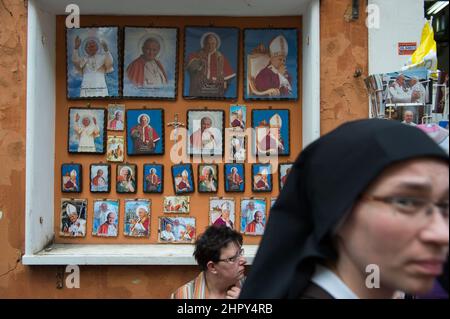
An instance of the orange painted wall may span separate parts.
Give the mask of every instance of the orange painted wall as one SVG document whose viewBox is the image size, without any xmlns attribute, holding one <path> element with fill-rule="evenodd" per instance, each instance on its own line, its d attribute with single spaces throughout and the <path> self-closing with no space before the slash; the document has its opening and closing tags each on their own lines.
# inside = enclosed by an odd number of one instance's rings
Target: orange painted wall
<svg viewBox="0 0 450 319">
<path fill-rule="evenodd" d="M 125 104 L 126 109 L 163 108 L 166 123 L 173 121 L 175 113 L 180 113 L 179 121 L 187 123 L 186 113 L 188 109 L 219 109 L 225 111 L 225 127 L 230 127 L 229 118 L 229 105 L 234 104 L 247 105 L 247 127 L 251 127 L 251 110 L 270 107 L 290 110 L 290 137 L 291 155 L 278 158 L 281 163 L 294 161 L 301 149 L 301 84 L 301 16 L 284 17 L 276 22 L 263 18 L 248 17 L 244 18 L 216 17 L 172 17 L 82 16 L 81 26 L 101 25 L 136 26 L 166 26 L 179 28 L 178 94 L 176 101 L 132 100 L 128 99 L 118 100 L 94 100 L 70 101 L 66 99 L 66 79 L 65 16 L 58 16 L 57 21 L 56 48 L 56 129 L 56 133 L 55 188 L 55 233 L 59 234 L 61 198 L 88 198 L 86 238 L 57 237 L 55 241 L 67 243 L 156 243 L 158 239 L 158 217 L 163 216 L 163 197 L 159 194 L 143 194 L 142 183 L 143 164 L 155 162 L 164 165 L 164 196 L 174 196 L 170 166 L 174 164 L 170 158 L 170 149 L 174 143 L 168 139 L 172 128 L 165 126 L 165 154 L 156 156 L 125 156 L 125 162 L 134 163 L 138 165 L 137 194 L 118 194 L 115 189 L 116 163 L 111 163 L 112 182 L 111 193 L 107 194 L 91 193 L 89 189 L 89 164 L 101 162 L 106 162 L 106 155 L 69 154 L 67 150 L 68 108 L 72 106 L 86 107 L 88 102 L 93 107 L 107 107 L 108 103 Z M 298 28 L 299 34 L 299 101 L 295 102 L 277 101 L 254 101 L 244 102 L 243 97 L 243 28 L 264 28 L 269 26 L 274 27 L 289 27 Z M 182 98 L 184 41 L 184 27 L 193 25 L 198 26 L 207 26 L 211 25 L 225 27 L 239 27 L 240 31 L 238 70 L 238 98 L 235 102 L 204 100 L 187 100 Z M 209 198 L 214 196 L 235 198 L 236 210 L 236 228 L 239 224 L 240 210 L 240 198 L 251 197 L 266 198 L 267 208 L 271 207 L 269 198 L 279 196 L 278 174 L 274 175 L 273 191 L 269 193 L 253 193 L 251 187 L 251 164 L 245 164 L 246 189 L 245 193 L 225 193 L 223 168 L 225 164 L 219 163 L 219 189 L 217 194 L 190 193 L 191 202 L 189 217 L 195 217 L 199 234 L 209 225 Z M 124 199 L 149 198 L 152 202 L 152 212 L 150 228 L 150 239 L 124 237 L 123 232 Z M 120 207 L 119 234 L 118 238 L 106 238 L 91 236 L 93 209 L 93 199 L 120 199 Z M 83 184 L 82 193 L 61 193 L 60 174 L 61 163 L 80 162 L 83 168 Z M 244 244 L 258 244 L 261 236 L 250 236 L 244 235 Z M 194 180 L 197 188 L 198 164 L 193 164 Z M 124 132 L 107 131 L 111 135 L 122 135 L 126 137 Z"/>
<path fill-rule="evenodd" d="M 57 273 L 62 268 L 55 266 L 24 266 L 20 261 L 24 251 L 25 233 L 25 152 L 26 96 L 26 67 L 27 13 L 26 2 L 18 0 L 4 0 L 0 6 L 0 199 L 0 298 L 166 298 L 172 290 L 195 276 L 198 270 L 193 266 L 81 266 L 81 289 L 56 289 Z M 321 118 L 322 134 L 347 120 L 366 117 L 368 108 L 362 79 L 367 71 L 367 30 L 364 25 L 364 1 L 361 1 L 360 20 L 348 23 L 345 18 L 351 1 L 321 0 Z M 360 65 L 364 74 L 359 78 L 352 78 L 356 65 Z M 273 24 L 272 19 L 264 25 Z"/>
<path fill-rule="evenodd" d="M 359 19 L 355 21 L 350 21 L 351 7 L 352 1 L 337 0 L 339 1 L 326 0 L 321 2 L 320 11 L 321 64 L 320 81 L 321 97 L 320 101 L 321 135 L 326 133 L 343 123 L 351 120 L 368 118 L 368 99 L 363 79 L 368 76 L 368 32 L 365 22 L 366 16 L 365 11 L 366 1 L 359 0 L 360 9 Z M 355 70 L 361 70 L 361 76 L 354 78 Z"/>
</svg>

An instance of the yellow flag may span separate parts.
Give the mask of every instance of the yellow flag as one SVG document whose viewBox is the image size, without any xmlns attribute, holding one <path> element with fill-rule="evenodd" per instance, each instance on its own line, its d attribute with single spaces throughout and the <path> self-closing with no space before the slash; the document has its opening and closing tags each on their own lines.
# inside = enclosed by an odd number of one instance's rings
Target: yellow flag
<svg viewBox="0 0 450 319">
<path fill-rule="evenodd" d="M 431 24 L 431 20 L 427 20 L 423 28 L 422 32 L 420 45 L 412 55 L 408 65 L 404 66 L 402 69 L 403 71 L 421 67 L 424 67 L 430 71 L 437 71 L 437 54 L 436 43 L 434 39 L 434 32 Z"/>
</svg>

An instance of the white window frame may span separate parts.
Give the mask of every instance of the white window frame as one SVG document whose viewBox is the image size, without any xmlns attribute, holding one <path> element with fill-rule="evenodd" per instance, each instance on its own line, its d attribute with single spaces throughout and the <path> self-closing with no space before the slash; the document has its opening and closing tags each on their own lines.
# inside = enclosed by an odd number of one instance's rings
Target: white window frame
<svg viewBox="0 0 450 319">
<path fill-rule="evenodd" d="M 56 14 L 64 14 L 65 6 L 72 2 L 65 0 L 29 0 L 28 6 L 27 79 L 26 142 L 26 212 L 25 253 L 21 261 L 26 265 L 67 265 L 71 264 L 86 265 L 196 265 L 192 256 L 194 245 L 160 245 L 156 244 L 140 245 L 118 244 L 99 245 L 89 244 L 53 244 L 54 234 L 54 191 L 55 173 L 54 169 L 55 151 L 55 63 Z M 302 75 L 302 122 L 303 148 L 320 136 L 320 0 L 283 0 L 278 2 L 277 7 L 283 9 L 283 2 L 286 6 L 295 4 L 298 8 L 298 12 L 288 11 L 289 15 L 296 14 L 302 17 L 303 27 L 300 31 L 302 35 Z M 129 15 L 126 8 L 148 5 L 148 1 L 134 0 L 125 1 L 113 0 L 107 5 L 103 2 L 83 0 L 78 0 L 82 14 Z M 267 10 L 256 11 L 254 15 L 262 16 L 279 15 L 274 9 L 272 0 L 264 0 L 267 4 Z M 244 245 L 245 256 L 251 265 L 259 245 Z M 221 9 L 217 7 L 223 1 L 215 0 L 218 5 L 212 8 L 204 8 L 203 15 L 223 15 Z M 148 11 L 146 15 L 162 15 L 167 12 L 162 8 L 156 10 L 152 5 L 152 12 Z M 242 5 L 243 1 L 231 1 L 227 3 L 228 10 L 234 6 Z M 180 14 L 193 16 L 195 12 L 183 12 L 179 9 Z M 157 3 L 169 3 L 165 9 L 169 9 L 171 0 Z M 253 15 L 233 9 L 241 15 Z"/>
</svg>

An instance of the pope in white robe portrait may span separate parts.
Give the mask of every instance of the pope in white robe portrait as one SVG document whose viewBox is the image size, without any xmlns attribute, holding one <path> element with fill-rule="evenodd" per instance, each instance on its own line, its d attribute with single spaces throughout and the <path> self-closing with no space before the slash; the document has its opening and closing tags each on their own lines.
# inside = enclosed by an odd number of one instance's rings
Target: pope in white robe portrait
<svg viewBox="0 0 450 319">
<path fill-rule="evenodd" d="M 85 41 L 84 48 L 85 55 L 79 56 L 79 49 L 83 41 L 78 36 L 75 38 L 74 49 L 72 53 L 72 62 L 77 73 L 82 75 L 82 79 L 80 93 L 80 97 L 92 97 L 109 96 L 105 76 L 106 73 L 110 73 L 114 71 L 113 64 L 113 59 L 106 42 L 102 41 L 101 44 L 104 53 L 99 53 L 99 41 L 97 37 L 90 37 Z"/>
</svg>

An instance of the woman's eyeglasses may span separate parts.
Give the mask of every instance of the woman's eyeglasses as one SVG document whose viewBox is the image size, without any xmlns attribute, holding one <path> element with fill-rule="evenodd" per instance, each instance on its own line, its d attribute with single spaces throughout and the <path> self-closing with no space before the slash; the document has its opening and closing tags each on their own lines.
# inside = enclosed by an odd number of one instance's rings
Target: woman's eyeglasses
<svg viewBox="0 0 450 319">
<path fill-rule="evenodd" d="M 449 222 L 449 203 L 447 199 L 447 201 L 437 202 L 436 203 L 430 200 L 422 198 L 401 196 L 389 196 L 385 197 L 375 196 L 362 196 L 361 198 L 364 200 L 379 201 L 392 206 L 397 212 L 407 215 L 413 218 L 420 218 L 427 219 L 432 216 L 434 211 L 434 207 L 436 207 L 448 226 Z"/>
<path fill-rule="evenodd" d="M 240 248 L 234 256 L 224 259 L 219 259 L 218 262 L 222 262 L 220 261 L 231 263 L 236 263 L 239 259 L 244 253 L 244 249 L 242 248 Z"/>
</svg>

